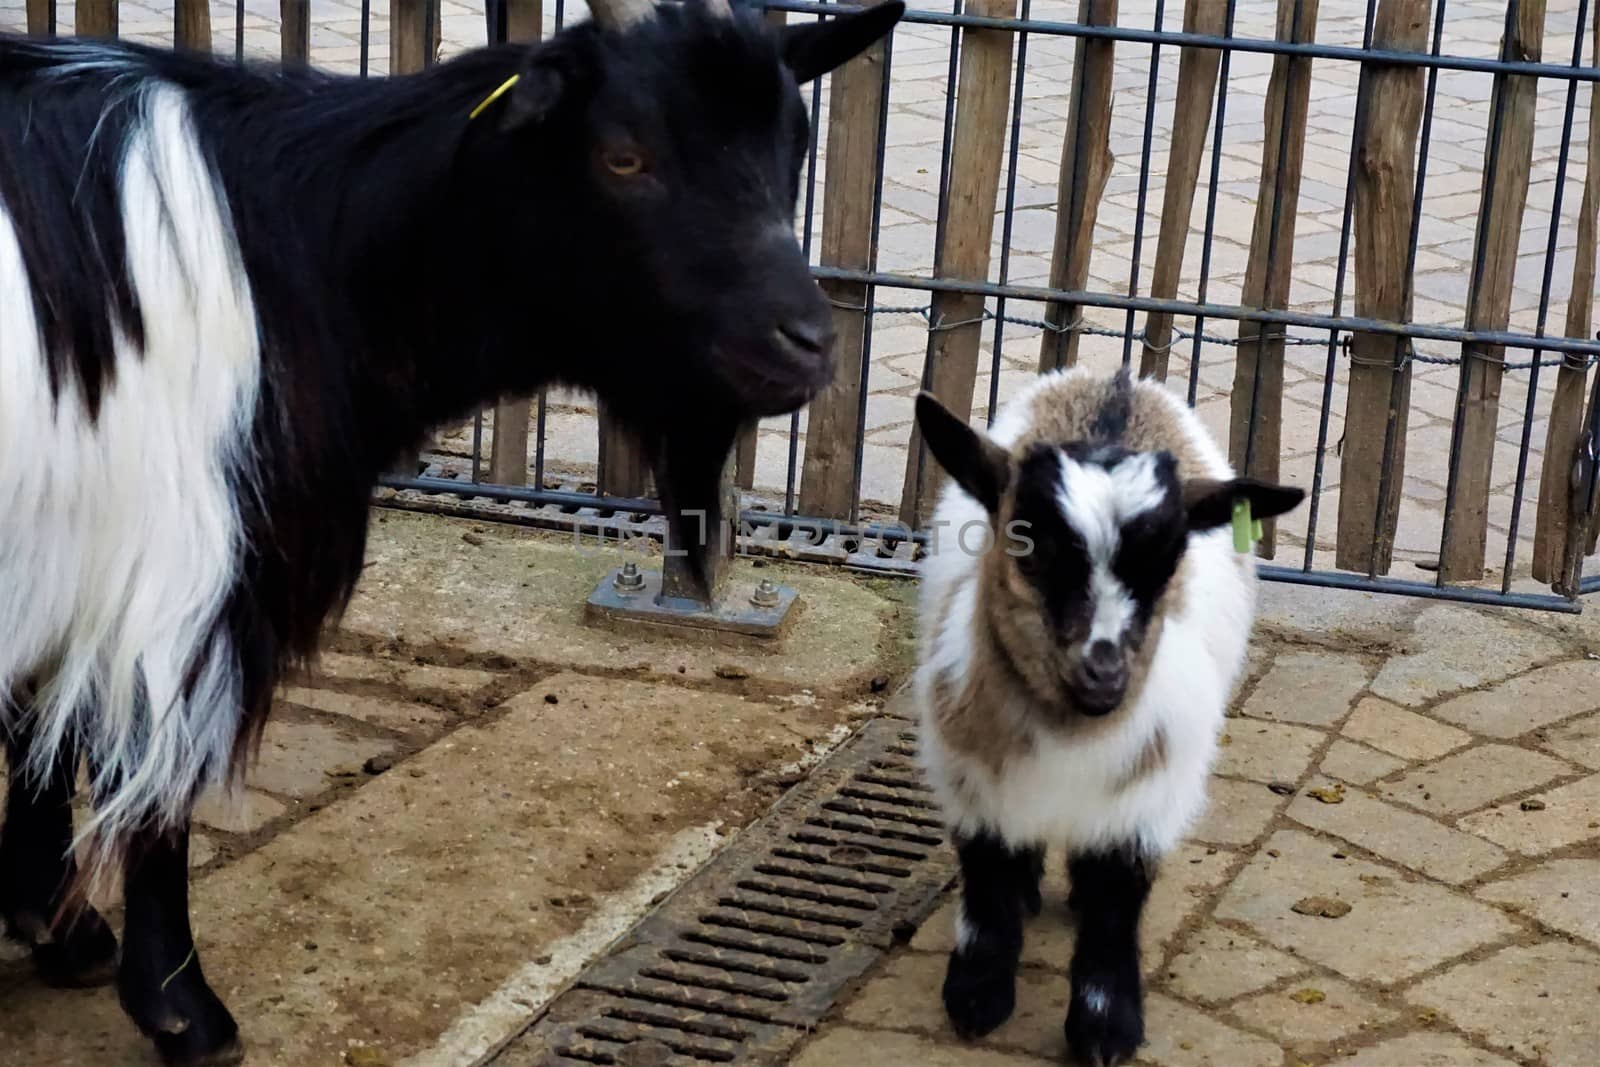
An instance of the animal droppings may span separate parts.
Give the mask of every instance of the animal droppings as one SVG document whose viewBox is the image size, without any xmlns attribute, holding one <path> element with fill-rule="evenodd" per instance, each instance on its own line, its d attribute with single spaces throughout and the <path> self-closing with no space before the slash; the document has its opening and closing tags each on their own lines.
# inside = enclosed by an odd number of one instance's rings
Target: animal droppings
<svg viewBox="0 0 1600 1067">
<path fill-rule="evenodd" d="M 1309 986 L 1295 991 L 1290 994 L 1290 999 L 1302 1005 L 1313 1005 L 1322 1003 L 1326 1001 L 1326 994 L 1320 990 Z"/>
<path fill-rule="evenodd" d="M 1301 899 L 1293 905 L 1291 910 L 1298 914 L 1314 917 L 1337 919 L 1349 914 L 1353 905 L 1340 899 L 1321 896 L 1310 896 Z"/>
<path fill-rule="evenodd" d="M 1545 801 L 1535 798 L 1521 800 L 1519 807 L 1523 812 L 1533 812 L 1545 810 L 1547 806 Z"/>
</svg>

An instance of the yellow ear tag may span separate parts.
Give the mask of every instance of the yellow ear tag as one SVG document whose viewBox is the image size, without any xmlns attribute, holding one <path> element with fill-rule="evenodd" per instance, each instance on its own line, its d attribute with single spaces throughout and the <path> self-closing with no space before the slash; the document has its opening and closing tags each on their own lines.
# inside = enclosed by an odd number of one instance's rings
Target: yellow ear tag
<svg viewBox="0 0 1600 1067">
<path fill-rule="evenodd" d="M 1261 521 L 1253 518 L 1251 503 L 1246 497 L 1234 500 L 1232 515 L 1232 528 L 1235 551 L 1241 554 L 1250 553 L 1253 544 L 1261 539 L 1264 533 Z"/>
<path fill-rule="evenodd" d="M 520 73 L 511 76 L 473 109 L 469 116 L 469 121 L 475 120 L 483 112 L 517 84 L 520 79 Z"/>
</svg>

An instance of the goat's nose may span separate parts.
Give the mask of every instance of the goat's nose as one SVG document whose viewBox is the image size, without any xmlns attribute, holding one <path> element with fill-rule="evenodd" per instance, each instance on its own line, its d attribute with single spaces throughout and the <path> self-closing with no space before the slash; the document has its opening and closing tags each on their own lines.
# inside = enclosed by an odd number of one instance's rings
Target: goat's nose
<svg viewBox="0 0 1600 1067">
<path fill-rule="evenodd" d="M 1086 651 L 1083 661 L 1084 679 L 1091 684 L 1100 687 L 1114 687 L 1121 684 L 1125 679 L 1126 671 L 1123 659 L 1116 645 L 1108 640 L 1101 639 L 1092 643 Z"/>
<path fill-rule="evenodd" d="M 802 353 L 817 356 L 824 355 L 831 349 L 833 338 L 831 320 L 825 317 L 797 316 L 780 321 L 776 328 L 779 335 L 792 347 Z"/>
</svg>

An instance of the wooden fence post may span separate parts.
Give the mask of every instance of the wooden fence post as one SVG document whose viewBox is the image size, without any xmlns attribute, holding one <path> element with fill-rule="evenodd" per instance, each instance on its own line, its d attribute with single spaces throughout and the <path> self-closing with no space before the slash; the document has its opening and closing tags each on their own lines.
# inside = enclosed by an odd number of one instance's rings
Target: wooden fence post
<svg viewBox="0 0 1600 1067">
<path fill-rule="evenodd" d="M 1412 285 L 1407 273 L 1415 191 L 1415 160 L 1423 104 L 1424 76 L 1422 68 L 1367 63 L 1363 66 L 1358 112 L 1364 115 L 1357 155 L 1354 215 L 1355 253 L 1355 313 L 1361 317 L 1400 322 L 1410 321 Z M 1336 567 L 1387 574 L 1391 566 L 1402 490 L 1411 377 L 1408 345 L 1398 338 L 1358 331 L 1351 338 L 1350 375 L 1341 468 Z M 1430 0 L 1380 0 L 1373 27 L 1374 49 L 1422 52 L 1426 45 Z M 1390 440 L 1391 473 L 1385 481 L 1382 469 L 1386 440 Z"/>
<path fill-rule="evenodd" d="M 634 498 L 646 496 L 649 480 L 649 467 L 635 439 L 609 411 L 603 402 L 597 402 L 598 428 L 598 459 L 597 488 L 602 495 Z"/>
<path fill-rule="evenodd" d="M 305 66 L 309 64 L 310 41 L 310 0 L 280 0 L 281 38 L 281 59 L 286 66 Z"/>
<path fill-rule="evenodd" d="M 74 32 L 77 36 L 86 37 L 115 38 L 119 31 L 119 0 L 78 0 L 75 10 Z"/>
<path fill-rule="evenodd" d="M 1274 61 L 1265 105 L 1263 158 L 1256 213 L 1241 302 L 1245 308 L 1280 309 L 1287 307 L 1292 271 L 1295 227 L 1304 150 L 1312 67 L 1310 58 L 1279 56 Z M 1276 482 L 1279 473 L 1285 330 L 1281 327 L 1241 320 L 1231 405 L 1230 458 L 1236 469 L 1255 477 Z M 1319 0 L 1278 0 L 1277 38 L 1306 43 L 1314 39 Z M 1276 522 L 1267 519 L 1257 553 L 1268 560 L 1275 556 Z"/>
<path fill-rule="evenodd" d="M 1568 557 L 1568 531 L 1571 523 L 1582 518 L 1572 514 L 1570 475 L 1582 429 L 1588 369 L 1582 357 L 1567 356 L 1558 371 L 1548 426 L 1541 474 L 1532 569 L 1534 579 L 1551 584 L 1558 593 L 1571 596 L 1568 580 L 1579 560 Z M 1579 215 L 1572 285 L 1568 300 L 1564 336 L 1578 340 L 1591 336 L 1597 244 L 1597 218 L 1600 214 L 1600 83 L 1594 83 L 1591 92 L 1585 184 Z M 1591 62 L 1600 63 L 1600 12 L 1593 13 L 1595 50 Z"/>
<path fill-rule="evenodd" d="M 1527 195 L 1533 147 L 1538 81 L 1536 77 L 1496 74 L 1491 104 L 1485 179 L 1474 258 L 1483 265 L 1469 288 L 1466 324 L 1469 329 L 1499 331 L 1508 327 L 1517 253 Z M 1484 576 L 1488 512 L 1504 357 L 1502 346 L 1466 344 L 1464 348 L 1456 416 L 1460 447 L 1453 479 L 1455 492 L 1447 504 L 1440 567 L 1442 580 L 1477 582 Z M 1546 0 L 1522 0 L 1502 42 L 1501 59 L 1537 62 L 1541 59 Z"/>
<path fill-rule="evenodd" d="M 522 486 L 528 482 L 528 446 L 530 433 L 531 403 L 526 397 L 501 401 L 494 409 L 494 425 L 489 468 L 489 480 L 496 484 Z M 506 4 L 507 40 L 530 43 L 538 41 L 542 36 L 542 0 L 500 0 Z"/>
<path fill-rule="evenodd" d="M 206 53 L 212 52 L 212 37 L 209 0 L 175 0 L 174 46 L 178 49 Z"/>
<path fill-rule="evenodd" d="M 1160 299 L 1176 298 L 1207 134 L 1210 124 L 1221 54 L 1217 49 L 1184 47 L 1181 51 L 1168 166 L 1150 296 Z M 1173 319 L 1170 313 L 1152 312 L 1146 316 L 1145 337 L 1140 365 L 1140 376 L 1165 381 L 1168 371 Z M 1220 35 L 1226 31 L 1226 5 L 1210 0 L 1187 0 L 1183 28 L 1186 33 Z"/>
<path fill-rule="evenodd" d="M 987 278 L 1003 158 L 1014 34 L 1007 30 L 971 28 L 964 31 L 948 185 L 947 216 L 943 245 L 937 250 L 937 275 L 944 278 L 980 281 Z M 941 291 L 933 296 L 926 379 L 930 390 L 960 418 L 970 416 L 984 319 L 985 299 L 981 296 Z M 900 513 L 902 523 L 917 528 L 940 480 L 936 462 L 927 454 L 916 426 L 911 435 Z M 971 0 L 966 9 L 970 15 L 1014 18 L 1017 0 Z"/>
<path fill-rule="evenodd" d="M 54 6 L 51 0 L 26 0 L 26 27 L 29 34 L 35 36 L 50 36 L 56 31 L 52 23 L 52 17 Z"/>
<path fill-rule="evenodd" d="M 1110 40 L 1079 39 L 1076 44 L 1072 92 L 1059 175 L 1057 221 L 1049 285 L 1055 289 L 1080 290 L 1086 285 L 1099 204 L 1113 164 L 1109 143 L 1115 43 Z M 1044 319 L 1058 330 L 1046 330 L 1041 342 L 1039 367 L 1041 372 L 1076 364 L 1079 332 L 1059 329 L 1074 322 L 1080 313 L 1076 305 L 1053 303 L 1046 306 Z M 1118 14 L 1118 0 L 1080 0 L 1077 22 L 1084 25 L 1115 26 Z"/>
<path fill-rule="evenodd" d="M 872 209 L 874 192 L 881 177 L 876 159 L 884 118 L 881 107 L 886 45 L 882 40 L 832 74 L 820 256 L 823 265 L 866 270 L 873 264 Z M 859 446 L 858 419 L 868 286 L 854 282 L 825 281 L 822 288 L 833 303 L 835 378 L 810 404 L 798 508 L 802 514 L 847 519 L 855 497 L 854 472 L 856 451 Z"/>
</svg>

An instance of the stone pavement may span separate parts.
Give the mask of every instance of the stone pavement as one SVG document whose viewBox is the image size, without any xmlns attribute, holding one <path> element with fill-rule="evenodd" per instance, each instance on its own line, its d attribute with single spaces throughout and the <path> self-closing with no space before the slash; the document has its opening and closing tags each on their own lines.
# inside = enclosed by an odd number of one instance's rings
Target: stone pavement
<svg viewBox="0 0 1600 1067">
<path fill-rule="evenodd" d="M 1138 1062 L 1154 1067 L 1296 1067 L 1336 1063 L 1364 1067 L 1592 1067 L 1600 1053 L 1600 629 L 1528 615 L 1495 614 L 1270 587 L 1253 665 L 1228 725 L 1206 818 L 1161 871 L 1143 931 L 1149 1038 Z M 938 993 L 953 935 L 954 895 L 835 1012 L 791 1062 L 796 1067 L 1038 1067 L 1061 1060 L 1071 944 L 1061 859 L 1054 857 L 1045 915 L 1031 922 L 1014 1019 L 975 1047 L 959 1043 L 944 1020 Z"/>
<path fill-rule="evenodd" d="M 1468 291 L 1492 80 L 1487 74 L 1440 73 L 1418 257 L 1414 318 L 1420 322 L 1461 326 Z M 935 27 L 906 25 L 896 31 L 879 267 L 923 275 L 932 271 L 950 33 Z M 1313 67 L 1307 154 L 1295 245 L 1291 304 L 1297 311 L 1332 311 L 1358 72 L 1353 64 L 1318 61 Z M 1008 281 L 1046 284 L 1071 80 L 1073 41 L 1035 36 L 1029 41 Z M 1232 58 L 1208 300 L 1237 303 L 1246 262 L 1262 152 L 1270 57 L 1240 53 Z M 861 492 L 869 513 L 890 513 L 898 498 L 928 335 L 925 322 L 906 315 L 879 315 L 874 322 Z M 1426 578 L 1414 565 L 1437 557 L 1458 366 L 1416 366 L 1395 576 Z M 1116 160 L 1098 216 L 1090 288 L 1125 294 L 1132 268 L 1151 49 L 1118 45 L 1111 144 Z M 1564 83 L 1540 84 L 1532 177 L 1516 271 L 1512 327 L 1535 329 L 1567 92 Z M 1317 459 L 1318 423 L 1329 353 L 1323 343 L 1287 349 L 1283 477 L 1310 489 Z M 1503 569 L 1530 374 L 1509 373 L 1504 390 L 1490 509 L 1489 578 Z M 1571 280 L 1578 208 L 1584 179 L 1589 91 L 1578 92 L 1549 311 L 1550 332 L 1560 333 Z M 592 479 L 597 453 L 593 406 L 581 396 L 554 395 L 547 428 L 549 472 L 557 478 Z M 1149 292 L 1178 70 L 1173 48 L 1160 55 L 1138 291 Z M 319 65 L 350 72 L 357 70 L 361 8 L 357 0 L 312 0 L 312 59 Z M 1485 58 L 1497 54 L 1507 0 L 1452 0 L 1441 44 L 1446 53 Z M 1331 568 L 1347 365 L 1335 359 L 1315 563 Z M 1226 343 L 1205 343 L 1198 353 L 1197 402 L 1209 426 L 1226 435 L 1234 353 Z M 1000 340 L 998 397 L 1007 398 L 1035 371 L 1038 330 L 1011 325 Z M 784 493 L 789 465 L 789 420 L 765 423 L 759 442 L 755 487 L 769 496 Z M 447 55 L 485 40 L 481 8 L 464 0 L 442 0 L 443 50 Z M 123 3 L 123 33 L 139 40 L 170 41 L 171 3 L 160 0 Z M 246 50 L 268 57 L 279 49 L 277 0 L 244 0 Z M 1360 45 L 1366 4 L 1323 3 L 1316 38 L 1325 43 Z M 1569 62 L 1579 0 L 1549 0 L 1544 55 L 1551 62 Z M 1534 399 L 1525 501 L 1534 501 L 1554 372 L 1546 368 Z M 1196 297 L 1211 159 L 1208 145 L 1179 294 Z M 1272 37 L 1276 0 L 1239 0 L 1235 32 L 1240 37 Z M 388 3 L 372 2 L 372 71 L 387 70 Z M 1086 336 L 1082 356 L 1091 366 L 1110 367 L 1121 357 L 1121 340 Z M 1281 522 L 1291 561 L 1303 555 L 1309 507 Z M 215 0 L 212 21 L 219 49 L 232 51 L 234 4 Z M 987 414 L 995 338 L 986 339 L 976 387 L 977 414 Z M 1152 27 L 1155 0 L 1128 0 L 1120 6 L 1123 26 Z M 1036 0 L 1031 9 L 1037 18 L 1073 20 L 1077 0 Z M 465 468 L 472 435 L 460 430 L 443 438 L 440 448 Z M 1516 571 L 1525 572 L 1533 526 L 1531 506 L 1523 506 Z M 21 27 L 23 0 L 0 0 L 0 29 Z M 924 304 L 921 293 L 881 291 L 880 305 Z M 1121 331 L 1123 314 L 1090 310 L 1089 323 Z M 1192 349 L 1180 344 L 1175 371 L 1186 385 Z M 1224 340 L 1237 335 L 1232 323 L 1211 322 L 1205 332 Z M 1012 301 L 1007 313 L 1037 319 L 1041 307 Z M 1000 280 L 1000 227 L 997 222 L 990 278 Z M 1166 26 L 1178 24 L 1182 4 L 1167 2 Z M 1446 346 L 1422 344 L 1423 354 L 1456 357 Z M 72 4 L 62 0 L 62 25 L 71 25 Z M 803 458 L 806 419 L 794 443 Z M 1346 278 L 1344 310 L 1349 312 L 1353 282 Z M 571 3 L 567 15 L 582 18 L 583 4 Z"/>
</svg>

